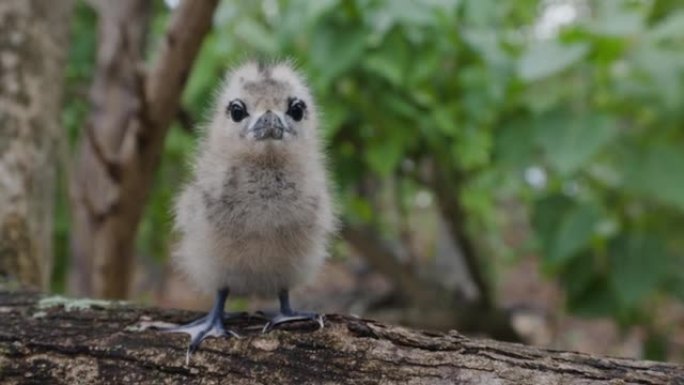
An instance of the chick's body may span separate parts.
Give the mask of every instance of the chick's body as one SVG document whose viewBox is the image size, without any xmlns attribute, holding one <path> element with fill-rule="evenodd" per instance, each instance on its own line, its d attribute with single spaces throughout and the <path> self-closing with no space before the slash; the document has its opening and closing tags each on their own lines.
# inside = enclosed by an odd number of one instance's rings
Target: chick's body
<svg viewBox="0 0 684 385">
<path fill-rule="evenodd" d="M 176 225 L 180 238 L 174 257 L 178 265 L 198 287 L 208 292 L 223 288 L 239 294 L 275 295 L 281 290 L 288 290 L 312 277 L 326 255 L 327 241 L 334 228 L 334 216 L 332 211 L 322 146 L 319 139 L 316 111 L 312 98 L 302 79 L 287 64 L 262 65 L 250 63 L 228 75 L 198 150 L 194 170 L 194 177 L 183 189 L 176 203 Z M 260 130 L 266 114 L 276 118 L 282 136 L 278 139 L 271 139 Z M 294 102 L 306 107 L 300 115 L 292 108 Z M 233 110 L 244 108 L 243 114 L 234 114 Z"/>
</svg>

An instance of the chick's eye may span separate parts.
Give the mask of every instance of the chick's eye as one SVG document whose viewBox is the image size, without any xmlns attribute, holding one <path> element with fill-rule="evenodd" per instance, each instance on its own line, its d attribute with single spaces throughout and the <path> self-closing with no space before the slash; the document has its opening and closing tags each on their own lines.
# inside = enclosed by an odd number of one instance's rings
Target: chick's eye
<svg viewBox="0 0 684 385">
<path fill-rule="evenodd" d="M 306 104 L 302 101 L 298 100 L 294 100 L 296 101 L 291 102 L 289 107 L 287 113 L 293 120 L 297 121 L 301 121 L 301 118 L 302 120 L 304 113 L 305 108 L 306 110 Z"/>
<path fill-rule="evenodd" d="M 231 119 L 235 122 L 239 122 L 249 116 L 243 103 L 239 101 L 234 101 L 229 104 L 228 109 Z"/>
</svg>

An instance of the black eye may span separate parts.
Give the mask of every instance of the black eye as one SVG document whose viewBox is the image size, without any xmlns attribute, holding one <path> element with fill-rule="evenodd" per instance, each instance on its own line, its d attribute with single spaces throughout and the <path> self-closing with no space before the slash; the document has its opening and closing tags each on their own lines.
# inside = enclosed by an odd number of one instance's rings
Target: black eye
<svg viewBox="0 0 684 385">
<path fill-rule="evenodd" d="M 296 121 L 300 121 L 303 117 L 305 108 L 306 110 L 306 105 L 303 101 L 295 99 L 296 100 L 291 101 L 289 107 L 287 111 L 287 115 L 289 115 L 292 119 Z"/>
<path fill-rule="evenodd" d="M 250 114 L 248 114 L 243 102 L 239 100 L 235 100 L 230 103 L 227 109 L 231 117 L 234 122 L 239 122 L 246 118 Z"/>
</svg>

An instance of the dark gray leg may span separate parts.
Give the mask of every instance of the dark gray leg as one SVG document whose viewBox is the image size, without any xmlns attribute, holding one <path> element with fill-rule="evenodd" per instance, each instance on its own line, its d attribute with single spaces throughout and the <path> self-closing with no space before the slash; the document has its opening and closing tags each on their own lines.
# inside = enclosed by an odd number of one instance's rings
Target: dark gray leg
<svg viewBox="0 0 684 385">
<path fill-rule="evenodd" d="M 296 321 L 309 320 L 317 322 L 320 328 L 324 327 L 323 317 L 317 313 L 304 311 L 293 311 L 290 305 L 289 298 L 289 291 L 286 289 L 279 291 L 280 312 L 273 317 L 263 328 L 262 332 L 266 333 L 281 324 Z"/>
<path fill-rule="evenodd" d="M 225 302 L 229 293 L 229 289 L 225 288 L 217 291 L 214 303 L 210 311 L 207 315 L 187 324 L 162 329 L 162 331 L 174 333 L 183 333 L 188 334 L 191 338 L 186 358 L 188 363 L 190 354 L 196 351 L 202 341 L 209 337 L 217 337 L 228 336 L 239 337 L 239 335 L 230 329 L 225 329 L 223 323 L 223 319 Z"/>
</svg>

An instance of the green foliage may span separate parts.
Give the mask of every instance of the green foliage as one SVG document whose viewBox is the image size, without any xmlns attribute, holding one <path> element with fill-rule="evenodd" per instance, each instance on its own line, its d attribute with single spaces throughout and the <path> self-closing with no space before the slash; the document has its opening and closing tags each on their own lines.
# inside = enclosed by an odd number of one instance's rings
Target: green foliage
<svg viewBox="0 0 684 385">
<path fill-rule="evenodd" d="M 568 111 L 555 111 L 540 116 L 536 122 L 535 138 L 550 168 L 557 172 L 564 177 L 570 176 L 587 164 L 598 153 L 613 140 L 617 133 L 615 117 L 598 114 L 572 114 Z"/>
<path fill-rule="evenodd" d="M 567 50 L 535 71 L 533 60 L 527 59 L 529 69 L 518 72 L 529 88 L 523 100 L 529 106 L 534 127 L 525 131 L 524 140 L 536 142 L 506 147 L 505 141 L 497 145 L 502 159 L 520 167 L 532 164 L 543 165 L 548 181 L 534 192 L 534 226 L 542 253 L 551 273 L 559 277 L 567 289 L 569 308 L 576 313 L 591 316 L 613 316 L 623 325 L 646 322 L 650 317 L 648 304 L 664 294 L 677 295 L 676 289 L 684 279 L 682 246 L 677 236 L 683 222 L 684 179 L 681 172 L 684 166 L 682 113 L 684 76 L 684 55 L 680 54 L 684 43 L 679 16 L 683 10 L 673 10 L 672 15 L 652 25 L 646 20 L 649 10 L 646 4 L 623 1 L 612 1 L 599 4 L 595 16 L 581 21 L 561 32 L 553 49 Z M 534 92 L 540 90 L 548 97 L 541 103 L 534 100 Z M 516 139 L 507 126 L 504 135 L 510 142 Z M 576 47 L 581 45 L 585 49 L 581 61 Z"/>
<path fill-rule="evenodd" d="M 535 211 L 534 224 L 545 251 L 544 261 L 549 266 L 557 268 L 578 255 L 586 245 L 591 243 L 601 214 L 598 208 L 594 204 L 576 202 L 562 195 L 551 195 L 544 198 L 535 205 Z"/>
<path fill-rule="evenodd" d="M 583 60 L 586 56 L 589 50 L 588 44 L 584 43 L 577 43 L 570 45 L 553 40 L 549 41 L 541 41 L 531 45 L 523 54 L 518 63 L 518 76 L 525 81 L 534 81 L 546 78 L 562 71 Z"/>
<path fill-rule="evenodd" d="M 680 145 L 663 142 L 656 142 L 643 149 L 643 153 L 633 154 L 634 158 L 629 160 L 629 167 L 625 176 L 625 189 L 646 197 L 665 205 L 672 205 L 680 210 L 684 210 L 684 178 L 678 176 L 684 169 L 684 154 Z"/>
</svg>

